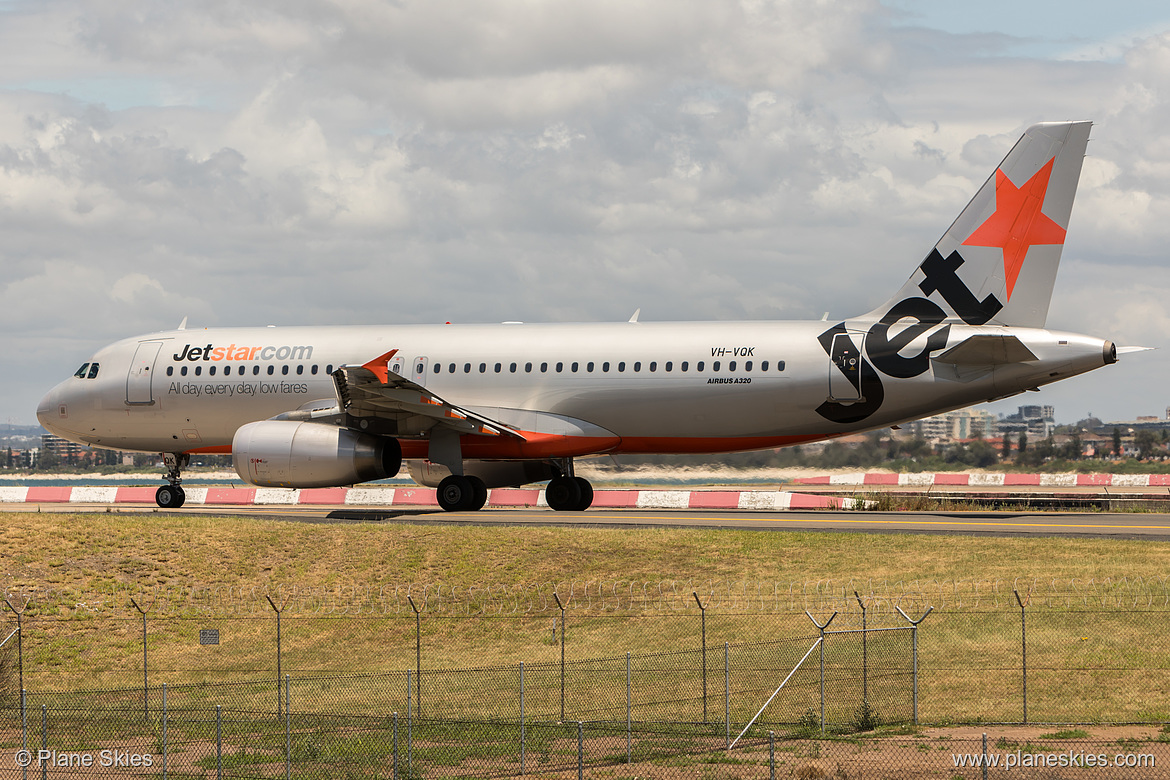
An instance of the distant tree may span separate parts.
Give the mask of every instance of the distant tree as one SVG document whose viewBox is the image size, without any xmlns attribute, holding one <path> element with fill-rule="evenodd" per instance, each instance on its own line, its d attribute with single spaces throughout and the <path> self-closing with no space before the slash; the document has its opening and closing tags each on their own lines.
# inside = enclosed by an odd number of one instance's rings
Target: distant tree
<svg viewBox="0 0 1170 780">
<path fill-rule="evenodd" d="M 1022 458 L 1028 450 L 1028 439 L 1026 431 L 1020 431 L 1017 442 L 1017 453 Z"/>
<path fill-rule="evenodd" d="M 8 446 L 7 450 L 5 462 L 5 469 L 12 469 L 14 466 L 14 457 L 12 448 Z"/>
<path fill-rule="evenodd" d="M 1002 437 L 1001 448 L 1001 458 L 1006 461 L 1011 455 L 1012 441 L 1010 433 L 1005 432 Z"/>
<path fill-rule="evenodd" d="M 1140 430 L 1135 435 L 1134 442 L 1139 452 L 1139 458 L 1144 460 L 1153 457 L 1158 447 L 1158 437 L 1153 431 L 1147 430 Z"/>
<path fill-rule="evenodd" d="M 1071 460 L 1080 460 L 1083 456 L 1083 443 L 1079 433 L 1074 433 L 1066 444 L 1060 448 L 1060 454 L 1064 459 Z"/>
<path fill-rule="evenodd" d="M 1120 429 L 1118 427 L 1114 427 L 1112 434 L 1112 449 L 1114 457 L 1120 457 L 1122 450 L 1122 438 Z"/>
</svg>

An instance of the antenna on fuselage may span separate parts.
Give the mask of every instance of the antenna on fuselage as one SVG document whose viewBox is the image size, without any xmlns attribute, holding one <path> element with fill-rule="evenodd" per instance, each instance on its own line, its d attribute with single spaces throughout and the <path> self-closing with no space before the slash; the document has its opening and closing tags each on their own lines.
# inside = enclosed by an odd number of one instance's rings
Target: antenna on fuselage
<svg viewBox="0 0 1170 780">
<path fill-rule="evenodd" d="M 637 308 L 631 317 L 627 322 L 633 323 L 637 323 L 639 319 L 641 309 Z"/>
<path fill-rule="evenodd" d="M 184 317 L 175 330 L 181 331 L 185 330 L 187 325 L 188 317 L 184 315 Z"/>
</svg>

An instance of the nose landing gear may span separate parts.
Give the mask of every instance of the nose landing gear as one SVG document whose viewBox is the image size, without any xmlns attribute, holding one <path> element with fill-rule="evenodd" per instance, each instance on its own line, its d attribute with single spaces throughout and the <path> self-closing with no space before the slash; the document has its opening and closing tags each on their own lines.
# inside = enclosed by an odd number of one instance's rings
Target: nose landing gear
<svg viewBox="0 0 1170 780">
<path fill-rule="evenodd" d="M 179 508 L 185 503 L 185 493 L 181 486 L 181 469 L 189 465 L 190 459 L 189 453 L 163 453 L 163 460 L 168 469 L 166 478 L 170 484 L 158 488 L 155 495 L 156 504 L 161 508 Z"/>
</svg>

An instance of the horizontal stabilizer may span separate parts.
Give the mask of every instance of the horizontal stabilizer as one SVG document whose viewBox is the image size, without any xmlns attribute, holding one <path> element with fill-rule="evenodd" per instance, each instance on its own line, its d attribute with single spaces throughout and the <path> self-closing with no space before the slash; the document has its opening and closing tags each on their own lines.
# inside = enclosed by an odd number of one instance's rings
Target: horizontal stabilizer
<svg viewBox="0 0 1170 780">
<path fill-rule="evenodd" d="M 1032 361 L 1039 359 L 1016 336 L 987 335 L 974 335 L 932 359 L 938 362 L 959 365 L 973 365 L 984 366 L 1008 364 Z"/>
</svg>

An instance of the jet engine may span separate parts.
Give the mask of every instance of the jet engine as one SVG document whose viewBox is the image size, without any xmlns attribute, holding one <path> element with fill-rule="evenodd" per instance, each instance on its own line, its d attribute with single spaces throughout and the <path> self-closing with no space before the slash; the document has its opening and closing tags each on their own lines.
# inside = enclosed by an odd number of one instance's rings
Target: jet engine
<svg viewBox="0 0 1170 780">
<path fill-rule="evenodd" d="M 401 466 L 401 447 L 396 439 L 374 436 L 341 427 L 320 423 L 279 420 L 268 420 L 246 424 L 237 430 L 232 443 L 233 466 L 241 478 L 257 486 L 307 488 L 341 486 L 396 476 Z"/>
</svg>

